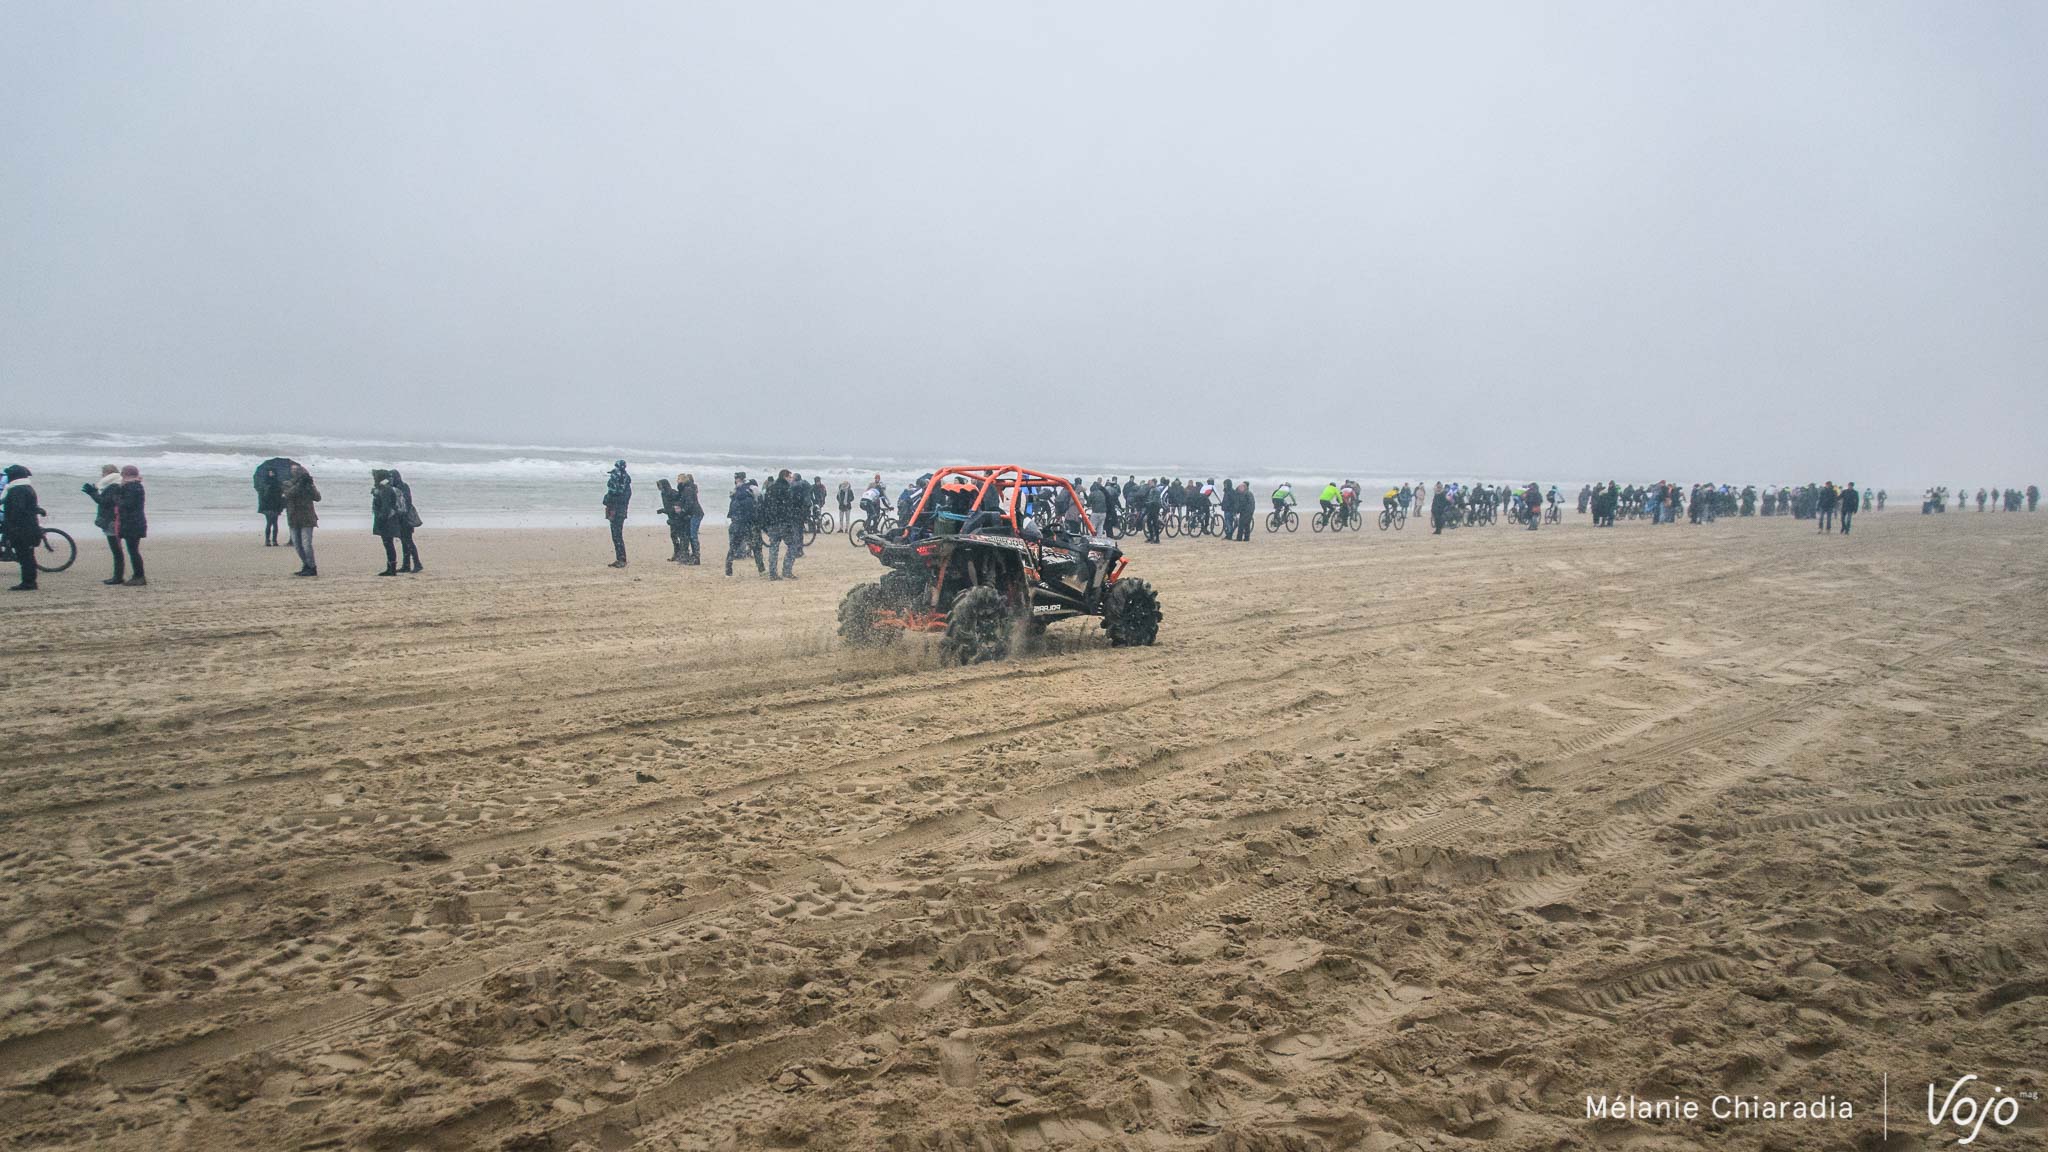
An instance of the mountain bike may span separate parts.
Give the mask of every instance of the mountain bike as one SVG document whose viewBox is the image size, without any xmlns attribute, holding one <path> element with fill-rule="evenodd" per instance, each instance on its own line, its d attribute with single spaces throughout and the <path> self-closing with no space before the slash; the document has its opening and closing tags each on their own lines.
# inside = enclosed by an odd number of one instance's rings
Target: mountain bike
<svg viewBox="0 0 2048 1152">
<path fill-rule="evenodd" d="M 1299 526 L 1299 517 L 1291 503 L 1284 509 L 1277 509 L 1270 511 L 1265 518 L 1265 528 L 1270 533 L 1277 532 L 1283 528 L 1290 533 L 1297 531 Z"/>
<path fill-rule="evenodd" d="M 1561 524 L 1561 506 L 1556 502 L 1549 502 L 1546 506 L 1543 521 L 1547 524 Z"/>
<path fill-rule="evenodd" d="M 847 526 L 848 542 L 855 547 L 864 547 L 870 534 L 865 517 L 855 516 Z M 877 519 L 872 535 L 881 536 L 894 531 L 897 526 L 897 519 L 893 511 L 883 511 Z"/>
<path fill-rule="evenodd" d="M 36 556 L 36 567 L 41 572 L 61 572 L 69 568 L 76 560 L 76 546 L 71 536 L 63 530 L 54 528 L 43 528 L 41 543 Z M 0 537 L 0 563 L 11 563 L 17 561 L 12 545 L 5 537 Z"/>
<path fill-rule="evenodd" d="M 1385 531 L 1389 529 L 1400 530 L 1404 528 L 1407 515 L 1404 509 L 1397 505 L 1392 507 L 1383 507 L 1378 517 L 1378 526 L 1380 530 Z"/>
<path fill-rule="evenodd" d="M 806 547 L 814 543 L 820 534 L 833 534 L 836 530 L 836 523 L 833 516 L 820 506 L 813 506 L 805 522 L 803 534 L 803 541 Z"/>
</svg>

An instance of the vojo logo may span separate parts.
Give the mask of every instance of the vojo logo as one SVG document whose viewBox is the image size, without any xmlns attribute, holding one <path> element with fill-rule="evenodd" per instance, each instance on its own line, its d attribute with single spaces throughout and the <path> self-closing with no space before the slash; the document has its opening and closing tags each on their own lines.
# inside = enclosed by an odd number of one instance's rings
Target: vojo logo
<svg viewBox="0 0 2048 1152">
<path fill-rule="evenodd" d="M 1971 1083 L 1983 1084 L 1975 1073 L 1959 1078 L 1937 1102 L 1937 1084 L 1930 1082 L 1927 1091 L 1927 1118 L 1937 1128 L 1950 1127 L 1965 1134 L 1955 1142 L 1959 1145 L 1969 1145 L 1976 1141 L 1988 1122 L 1995 1130 L 2009 1128 L 2018 1120 L 2021 1106 L 2019 1099 L 1998 1086 L 1991 1087 L 1988 1095 L 1979 1098 Z"/>
</svg>

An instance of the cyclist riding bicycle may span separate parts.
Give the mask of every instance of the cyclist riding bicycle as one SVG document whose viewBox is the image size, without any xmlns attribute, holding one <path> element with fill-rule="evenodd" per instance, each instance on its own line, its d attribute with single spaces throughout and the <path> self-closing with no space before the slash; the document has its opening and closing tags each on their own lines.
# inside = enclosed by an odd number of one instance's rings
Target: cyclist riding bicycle
<svg viewBox="0 0 2048 1152">
<path fill-rule="evenodd" d="M 1328 482 L 1319 495 L 1319 502 L 1324 512 L 1328 513 L 1334 510 L 1342 497 L 1342 493 L 1336 482 Z"/>
<path fill-rule="evenodd" d="M 1383 494 L 1383 510 L 1394 511 L 1401 502 L 1401 490 L 1397 488 L 1389 488 Z"/>
<path fill-rule="evenodd" d="M 1275 487 L 1271 495 L 1271 499 L 1275 514 L 1283 515 L 1287 509 L 1295 504 L 1295 500 L 1290 483 L 1283 481 Z"/>
</svg>

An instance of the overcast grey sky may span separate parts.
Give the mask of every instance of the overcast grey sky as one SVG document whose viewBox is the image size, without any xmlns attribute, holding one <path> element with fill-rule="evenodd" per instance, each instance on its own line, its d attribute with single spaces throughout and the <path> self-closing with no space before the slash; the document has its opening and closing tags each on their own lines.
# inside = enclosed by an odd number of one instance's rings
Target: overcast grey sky
<svg viewBox="0 0 2048 1152">
<path fill-rule="evenodd" d="M 685 443 L 826 451 L 1164 459 L 1781 480 L 1884 470 L 2025 482 L 2048 468 L 2048 6 L 2040 3 L 773 3 L 103 3 L 11 0 L 0 22 L 0 425 L 253 429 L 443 438 Z"/>
</svg>

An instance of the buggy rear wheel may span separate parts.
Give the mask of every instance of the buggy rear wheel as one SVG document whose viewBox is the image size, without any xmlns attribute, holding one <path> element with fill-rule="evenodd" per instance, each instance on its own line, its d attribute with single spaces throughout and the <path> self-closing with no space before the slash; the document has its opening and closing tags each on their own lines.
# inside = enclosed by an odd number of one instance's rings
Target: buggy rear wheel
<svg viewBox="0 0 2048 1152">
<path fill-rule="evenodd" d="M 1008 654 L 1013 618 L 1006 599 L 996 587 L 982 585 L 970 589 L 956 599 L 948 613 L 944 649 L 963 664 L 999 660 Z"/>
<path fill-rule="evenodd" d="M 1143 579 L 1130 578 L 1118 581 L 1111 589 L 1105 609 L 1102 626 L 1108 633 L 1113 646 L 1149 646 L 1155 642 L 1162 614 L 1156 593 Z"/>
<path fill-rule="evenodd" d="M 850 589 L 843 598 L 838 610 L 838 631 L 844 642 L 853 647 L 877 647 L 892 643 L 899 630 L 878 623 L 880 616 L 889 603 L 889 599 L 879 584 L 862 584 Z"/>
</svg>

